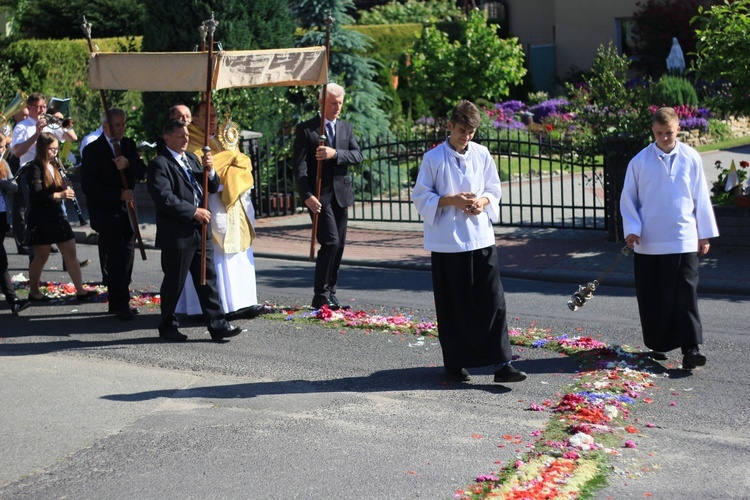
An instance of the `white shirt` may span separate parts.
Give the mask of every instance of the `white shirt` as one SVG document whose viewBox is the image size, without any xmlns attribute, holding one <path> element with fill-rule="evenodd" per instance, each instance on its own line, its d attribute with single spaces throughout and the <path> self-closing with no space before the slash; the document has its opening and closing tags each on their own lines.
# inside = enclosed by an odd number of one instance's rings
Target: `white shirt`
<svg viewBox="0 0 750 500">
<path fill-rule="evenodd" d="M 658 255 L 694 252 L 698 251 L 698 240 L 719 236 L 700 155 L 692 148 L 678 141 L 671 153 L 664 153 L 653 143 L 642 150 L 629 163 L 620 202 L 624 233 L 638 235 L 641 243 L 634 245 L 634 251 L 641 254 Z"/>
<path fill-rule="evenodd" d="M 103 127 L 101 124 L 100 127 L 94 131 L 86 135 L 82 140 L 79 147 L 79 154 L 82 156 L 83 151 L 86 146 L 97 139 L 103 132 Z"/>
<path fill-rule="evenodd" d="M 188 176 L 187 170 L 191 170 L 188 166 L 189 164 L 188 159 L 186 154 L 174 151 L 167 147 L 165 148 L 171 153 L 173 157 L 186 173 Z M 215 169 L 212 169 L 209 174 L 208 179 L 213 180 L 216 175 Z"/>
<path fill-rule="evenodd" d="M 38 120 L 31 117 L 28 117 L 17 124 L 13 130 L 12 144 L 17 145 L 23 143 L 36 134 L 36 126 Z M 36 154 L 36 143 L 34 142 L 31 146 L 28 151 L 19 157 L 21 166 L 34 159 Z M 61 148 L 63 142 L 62 138 L 64 134 L 62 127 L 52 128 L 46 126 L 42 131 L 52 133 L 57 138 Z"/>
<path fill-rule="evenodd" d="M 425 153 L 412 195 L 415 206 L 424 220 L 424 249 L 431 251 L 445 253 L 455 253 L 475 250 L 495 245 L 495 238 L 492 222 L 499 220 L 499 203 L 501 196 L 501 185 L 496 166 L 487 148 L 472 141 L 463 154 L 458 153 L 446 142 Z M 490 202 L 483 207 L 483 212 L 477 215 L 466 215 L 461 208 L 453 206 L 438 207 L 440 196 L 457 194 L 462 192 L 470 192 L 475 194 L 477 198 L 486 197 Z"/>
</svg>

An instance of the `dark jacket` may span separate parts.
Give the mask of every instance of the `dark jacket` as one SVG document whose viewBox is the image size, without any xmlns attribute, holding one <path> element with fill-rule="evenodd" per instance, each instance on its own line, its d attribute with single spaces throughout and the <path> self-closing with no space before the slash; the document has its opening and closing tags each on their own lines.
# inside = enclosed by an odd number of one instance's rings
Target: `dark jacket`
<svg viewBox="0 0 750 500">
<path fill-rule="evenodd" d="M 84 148 L 81 171 L 81 186 L 86 198 L 86 203 L 89 214 L 91 227 L 98 232 L 105 233 L 121 226 L 113 224 L 116 218 L 127 217 L 127 209 L 124 202 L 120 200 L 123 184 L 121 176 L 114 163 L 114 154 L 104 133 Z M 135 142 L 131 138 L 124 137 L 120 143 L 120 152 L 129 162 L 129 167 L 123 171 L 129 189 L 134 189 L 137 181 L 144 178 L 146 174 L 146 166 L 138 154 Z"/>
<path fill-rule="evenodd" d="M 335 135 L 335 148 L 338 154 L 337 158 L 325 161 L 322 165 L 321 186 L 325 189 L 332 189 L 338 203 L 341 207 L 352 206 L 354 202 L 354 195 L 351 176 L 348 171 L 350 165 L 360 164 L 363 158 L 360 147 L 354 138 L 352 125 L 338 118 L 336 122 Z M 303 201 L 315 194 L 316 188 L 317 161 L 315 155 L 320 134 L 321 117 L 319 115 L 298 125 L 296 129 L 293 164 L 295 168 L 295 177 L 298 191 Z"/>
<path fill-rule="evenodd" d="M 194 202 L 192 186 L 186 177 L 182 168 L 174 158 L 169 150 L 166 149 L 149 162 L 148 166 L 147 181 L 148 189 L 156 208 L 156 222 L 157 228 L 156 245 L 161 248 L 173 248 L 184 249 L 200 245 L 202 225 L 193 219 L 196 209 Z M 198 183 L 202 186 L 203 168 L 197 156 L 189 152 L 185 152 L 192 170 Z M 217 193 L 220 183 L 220 179 L 218 175 L 208 181 L 208 193 Z M 207 239 L 212 240 L 211 224 L 207 228 Z"/>
</svg>

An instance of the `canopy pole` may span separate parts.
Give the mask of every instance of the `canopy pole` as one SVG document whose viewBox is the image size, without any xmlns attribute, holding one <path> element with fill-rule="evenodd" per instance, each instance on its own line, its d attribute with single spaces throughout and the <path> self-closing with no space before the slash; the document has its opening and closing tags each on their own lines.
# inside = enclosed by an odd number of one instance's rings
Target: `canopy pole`
<svg viewBox="0 0 750 500">
<path fill-rule="evenodd" d="M 206 89 L 204 97 L 205 107 L 204 136 L 203 157 L 212 150 L 209 145 L 209 135 L 211 99 L 213 75 L 213 55 L 214 33 L 219 21 L 214 20 L 214 15 L 212 11 L 210 20 L 204 21 L 203 25 L 208 35 L 208 41 L 206 45 L 208 49 L 207 68 L 207 78 Z M 206 285 L 206 262 L 207 240 L 207 224 L 202 224 L 202 230 L 201 253 L 201 271 L 200 284 Z M 202 208 L 208 211 L 208 174 L 204 167 L 203 178 L 203 191 Z"/>
<path fill-rule="evenodd" d="M 321 107 L 321 118 L 319 138 L 319 146 L 323 145 L 326 139 L 325 116 L 327 93 L 327 83 L 325 83 L 322 90 Z M 313 212 L 313 223 L 310 248 L 309 261 L 314 263 L 315 259 L 315 253 L 317 234 L 319 219 L 319 212 Z M 328 70 L 330 59 L 330 29 L 334 20 L 329 14 L 325 21 L 326 31 L 325 52 L 326 50 L 326 70 Z M 322 176 L 323 160 L 317 160 L 316 182 L 315 197 L 320 201 L 322 185 Z M 328 76 L 325 81 L 328 82 Z"/>
<path fill-rule="evenodd" d="M 135 236 L 136 242 L 141 254 L 142 260 L 147 260 L 144 245 L 140 231 L 136 213 L 134 200 L 130 200 L 126 204 L 128 211 L 130 224 Z M 100 89 L 100 94 L 105 118 L 110 132 L 113 136 L 111 141 L 114 149 L 115 158 L 121 155 L 120 145 L 114 136 L 114 130 L 104 89 Z M 91 36 L 91 30 L 92 24 L 88 22 L 85 16 L 83 16 L 83 21 L 81 26 L 88 43 L 91 55 L 96 53 Z M 122 170 L 118 170 L 124 190 L 130 190 L 125 174 Z"/>
</svg>

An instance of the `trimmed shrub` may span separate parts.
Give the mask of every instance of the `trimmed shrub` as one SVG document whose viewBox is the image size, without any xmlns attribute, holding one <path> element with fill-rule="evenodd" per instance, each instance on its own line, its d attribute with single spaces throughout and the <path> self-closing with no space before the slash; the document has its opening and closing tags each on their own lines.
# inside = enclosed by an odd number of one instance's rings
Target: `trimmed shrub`
<svg viewBox="0 0 750 500">
<path fill-rule="evenodd" d="M 682 105 L 697 106 L 698 102 L 697 93 L 691 82 L 684 78 L 673 76 L 664 76 L 654 85 L 654 98 L 656 103 L 665 106 L 675 106 Z"/>
</svg>

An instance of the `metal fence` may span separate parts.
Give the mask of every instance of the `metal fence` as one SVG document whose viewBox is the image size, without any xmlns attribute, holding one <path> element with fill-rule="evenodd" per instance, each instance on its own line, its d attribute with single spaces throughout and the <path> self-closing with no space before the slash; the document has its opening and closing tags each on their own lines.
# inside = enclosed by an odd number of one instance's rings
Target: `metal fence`
<svg viewBox="0 0 750 500">
<path fill-rule="evenodd" d="M 604 182 L 604 160 L 580 154 L 566 145 L 519 131 L 494 131 L 475 140 L 488 148 L 496 161 L 503 183 L 503 194 L 501 202 L 501 225 L 591 229 L 604 229 L 608 228 L 607 197 Z M 351 169 L 355 190 L 356 204 L 350 210 L 350 219 L 395 222 L 415 222 L 422 221 L 411 200 L 411 191 L 424 153 L 444 140 L 445 134 L 432 131 L 427 133 L 385 137 L 360 142 L 364 158 L 362 165 Z M 242 142 L 243 150 L 252 157 L 255 170 L 256 185 L 254 200 L 258 217 L 289 215 L 304 206 L 297 198 L 291 161 L 292 138 L 256 138 Z"/>
</svg>

